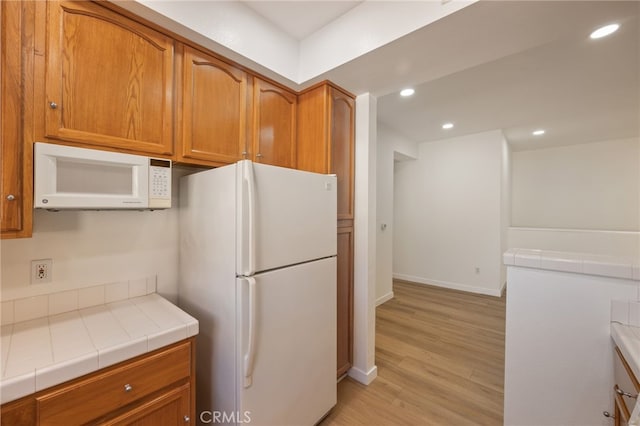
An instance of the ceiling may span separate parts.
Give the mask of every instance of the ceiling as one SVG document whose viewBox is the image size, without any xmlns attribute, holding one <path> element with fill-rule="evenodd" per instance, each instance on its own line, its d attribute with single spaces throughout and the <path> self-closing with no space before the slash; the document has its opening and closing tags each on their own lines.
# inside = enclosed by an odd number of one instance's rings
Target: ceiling
<svg viewBox="0 0 640 426">
<path fill-rule="evenodd" d="M 363 0 L 357 1 L 323 1 L 244 1 L 243 3 L 288 34 L 297 40 L 301 40 L 323 27 L 327 24 L 350 10 L 360 4 Z"/>
<path fill-rule="evenodd" d="M 328 78 L 356 94 L 370 92 L 378 97 L 378 120 L 410 140 L 424 142 L 498 129 L 502 129 L 513 150 L 520 150 L 633 137 L 640 134 L 640 1 L 480 1 L 328 72 L 305 84 Z M 275 1 L 252 1 L 245 4 L 284 31 L 300 40 L 358 5 L 356 1 Z M 587 37 L 593 29 L 611 22 L 621 23 L 621 29 L 608 38 L 593 41 Z M 407 86 L 416 88 L 415 96 L 402 99 L 397 92 Z M 531 131 L 543 127 L 546 135 L 533 137 Z M 445 122 L 452 122 L 456 127 L 446 131 L 440 127 Z"/>
</svg>

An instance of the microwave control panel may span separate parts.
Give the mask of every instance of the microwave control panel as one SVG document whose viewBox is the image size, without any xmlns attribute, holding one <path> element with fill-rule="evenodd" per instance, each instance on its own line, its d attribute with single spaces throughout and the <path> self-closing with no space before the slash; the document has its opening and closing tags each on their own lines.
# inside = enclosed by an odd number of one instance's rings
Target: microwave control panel
<svg viewBox="0 0 640 426">
<path fill-rule="evenodd" d="M 149 208 L 171 208 L 171 160 L 154 159 L 150 159 L 149 168 Z"/>
</svg>

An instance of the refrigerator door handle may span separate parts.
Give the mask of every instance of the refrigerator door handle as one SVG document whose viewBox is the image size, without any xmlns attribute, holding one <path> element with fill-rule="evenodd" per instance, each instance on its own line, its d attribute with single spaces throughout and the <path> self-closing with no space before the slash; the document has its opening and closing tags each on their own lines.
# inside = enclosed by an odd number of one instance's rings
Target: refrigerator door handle
<svg viewBox="0 0 640 426">
<path fill-rule="evenodd" d="M 246 354 L 244 356 L 244 388 L 249 388 L 252 384 L 252 376 L 254 367 L 256 343 L 256 302 L 256 280 L 252 277 L 246 277 L 245 279 L 249 285 L 249 308 L 248 341 Z"/>
<path fill-rule="evenodd" d="M 245 272 L 245 275 L 253 275 L 255 272 L 255 254 L 256 250 L 255 237 L 255 220 L 256 216 L 255 207 L 256 202 L 255 197 L 255 180 L 252 161 L 243 161 L 244 169 L 244 174 L 243 172 L 244 179 L 247 185 L 248 207 L 248 243 L 249 247 L 248 254 L 248 271 Z"/>
</svg>

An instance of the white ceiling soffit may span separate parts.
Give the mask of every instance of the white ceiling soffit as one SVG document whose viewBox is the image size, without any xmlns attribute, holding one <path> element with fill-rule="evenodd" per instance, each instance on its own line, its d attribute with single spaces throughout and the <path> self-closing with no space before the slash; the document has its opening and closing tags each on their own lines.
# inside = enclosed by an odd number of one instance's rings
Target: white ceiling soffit
<svg viewBox="0 0 640 426">
<path fill-rule="evenodd" d="M 243 3 L 287 33 L 290 36 L 300 41 L 353 8 L 362 3 L 362 0 L 356 1 L 341 0 L 325 1 L 244 1 Z"/>
<path fill-rule="evenodd" d="M 279 20 L 275 23 L 257 11 L 269 9 L 269 14 L 280 13 L 293 19 L 309 19 L 294 15 L 307 13 L 306 9 L 281 1 L 265 1 L 256 9 L 241 1 L 191 0 L 149 0 L 123 1 L 114 0 L 119 5 L 151 21 L 159 24 L 206 47 L 223 54 L 244 65 L 249 66 L 277 81 L 299 85 L 329 70 L 347 62 L 471 4 L 477 0 L 452 0 L 444 4 L 440 1 L 363 1 L 329 22 L 322 24 L 320 19 L 312 21 L 321 28 L 299 41 L 288 33 L 295 31 L 291 24 Z M 338 12 L 333 6 L 329 6 L 330 13 L 326 14 L 325 19 Z M 321 2 L 311 2 L 311 8 L 321 8 Z"/>
</svg>

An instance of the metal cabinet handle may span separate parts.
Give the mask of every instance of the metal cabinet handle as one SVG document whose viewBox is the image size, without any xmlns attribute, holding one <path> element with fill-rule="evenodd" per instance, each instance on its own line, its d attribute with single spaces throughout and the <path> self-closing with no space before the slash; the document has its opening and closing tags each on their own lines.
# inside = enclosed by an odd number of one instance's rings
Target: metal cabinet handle
<svg viewBox="0 0 640 426">
<path fill-rule="evenodd" d="M 125 392 L 130 392 L 132 390 L 132 386 L 129 384 L 125 384 L 124 387 Z"/>
<path fill-rule="evenodd" d="M 9 201 L 11 201 L 15 200 L 16 197 L 12 194 L 8 194 L 10 195 L 7 195 L 6 199 Z"/>
<path fill-rule="evenodd" d="M 264 156 L 260 153 L 258 153 L 257 155 L 256 153 L 256 158 L 260 158 Z"/>
<path fill-rule="evenodd" d="M 183 417 L 185 423 L 189 423 L 190 421 L 190 417 L 185 415 L 184 418 Z"/>
<path fill-rule="evenodd" d="M 637 399 L 637 396 L 639 395 L 632 395 L 631 393 L 623 391 L 623 390 L 618 387 L 616 387 L 615 390 L 615 392 L 622 396 L 624 396 L 630 398 Z"/>
<path fill-rule="evenodd" d="M 50 108 L 52 109 L 56 109 L 58 107 L 57 103 L 56 103 L 52 101 L 52 102 L 49 103 Z"/>
<path fill-rule="evenodd" d="M 614 418 L 616 417 L 607 411 L 603 411 L 603 416 L 609 418 Z"/>
</svg>

